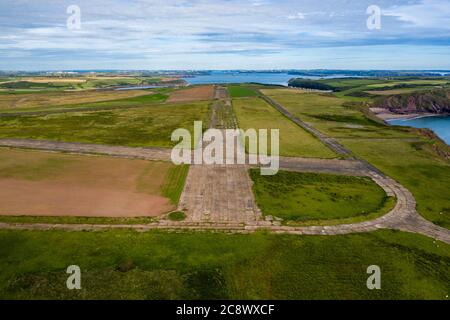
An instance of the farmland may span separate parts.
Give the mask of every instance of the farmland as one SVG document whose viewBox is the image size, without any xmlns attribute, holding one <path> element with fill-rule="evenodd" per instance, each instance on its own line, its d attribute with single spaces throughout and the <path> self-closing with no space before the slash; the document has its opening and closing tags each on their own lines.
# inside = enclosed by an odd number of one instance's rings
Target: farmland
<svg viewBox="0 0 450 320">
<path fill-rule="evenodd" d="M 24 138 L 104 144 L 132 146 L 170 147 L 175 144 L 170 139 L 172 131 L 178 128 L 193 130 L 193 121 L 198 120 L 203 120 L 206 126 L 208 122 L 209 102 L 195 102 L 183 104 L 161 104 L 149 103 L 140 96 L 131 101 L 119 101 L 116 109 L 111 106 L 115 103 L 100 103 L 84 107 L 93 110 L 102 106 L 111 108 L 111 110 L 97 111 L 85 111 L 51 114 L 39 116 L 18 116 L 0 117 L 0 138 Z M 134 108 L 123 108 L 124 103 L 128 103 Z"/>
<path fill-rule="evenodd" d="M 45 94 L 35 93 L 37 94 L 10 94 L 0 95 L 0 112 L 9 111 L 20 112 L 22 109 L 31 110 L 35 108 L 43 108 L 51 106 L 80 105 L 90 103 L 127 99 L 146 95 L 150 95 L 154 92 L 141 90 L 132 90 L 128 91 L 97 91 L 87 94 L 84 92 L 57 92 Z"/>
<path fill-rule="evenodd" d="M 307 157 L 330 158 L 335 157 L 334 153 L 311 135 L 284 117 L 277 111 L 270 106 L 262 99 L 256 97 L 254 98 L 241 98 L 233 99 L 233 105 L 236 115 L 238 121 L 239 127 L 245 130 L 249 128 L 262 129 L 269 129 L 271 128 L 280 130 L 280 154 L 283 156 L 298 156 Z"/>
<path fill-rule="evenodd" d="M 0 186 L 3 191 L 0 195 L 0 215 L 7 216 L 52 216 L 93 217 L 154 217 L 173 210 L 178 202 L 181 188 L 184 184 L 186 173 L 186 167 L 177 167 L 167 162 L 153 162 L 138 160 L 119 159 L 104 157 L 91 157 L 40 152 L 0 149 Z"/>
<path fill-rule="evenodd" d="M 56 146 L 58 141 L 93 144 L 98 148 L 118 149 L 127 145 L 132 157 L 153 152 L 170 153 L 172 132 L 179 128 L 192 130 L 194 121 L 203 121 L 203 128 L 234 128 L 236 123 L 242 129 L 280 129 L 281 162 L 302 164 L 291 171 L 282 168 L 276 176 L 261 176 L 259 168 L 195 165 L 174 166 L 167 158 L 150 161 L 131 159 L 125 154 L 90 152 L 66 154 L 72 150 L 50 148 L 45 151 L 0 148 L 0 223 L 5 227 L 0 230 L 0 298 L 23 299 L 447 299 L 450 262 L 449 245 L 430 237 L 379 228 L 405 230 L 374 220 L 381 218 L 394 223 L 397 216 L 386 218 L 387 213 L 408 211 L 407 221 L 417 222 L 409 208 L 419 217 L 405 187 L 413 193 L 419 213 L 442 227 L 450 227 L 449 197 L 450 163 L 436 152 L 435 141 L 410 129 L 388 126 L 369 112 L 368 103 L 375 99 L 372 88 L 384 93 L 389 82 L 391 90 L 402 90 L 397 83 L 380 79 L 340 79 L 322 80 L 341 89 L 335 93 L 249 84 L 218 86 L 211 85 L 124 91 L 102 90 L 84 90 L 90 86 L 118 85 L 118 79 L 104 77 L 99 84 L 92 80 L 48 83 L 38 77 L 20 80 L 48 87 L 26 94 L 24 89 L 9 89 L 0 95 L 0 138 L 22 138 L 32 145 L 34 140 L 46 140 L 45 145 Z M 336 153 L 320 138 L 278 111 L 263 94 L 279 103 L 293 115 L 350 150 L 349 157 Z M 79 265 L 82 271 L 82 290 L 66 290 L 66 267 L 73 264 Z M 378 264 L 383 272 L 382 290 L 367 290 L 367 266 Z M 375 180 L 368 166 L 352 156 L 368 161 L 394 180 Z M 77 86 L 72 92 L 55 89 L 56 85 Z M 416 86 L 439 85 L 426 81 L 408 84 Z M 373 229 L 363 227 L 370 223 L 377 224 Z M 356 173 L 366 170 L 362 177 Z"/>
</svg>

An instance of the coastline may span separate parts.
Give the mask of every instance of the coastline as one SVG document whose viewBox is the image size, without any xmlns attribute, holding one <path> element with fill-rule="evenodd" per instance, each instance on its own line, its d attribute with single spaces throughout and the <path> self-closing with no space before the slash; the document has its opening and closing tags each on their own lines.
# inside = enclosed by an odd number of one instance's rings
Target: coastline
<svg viewBox="0 0 450 320">
<path fill-rule="evenodd" d="M 388 122 L 392 120 L 410 120 L 423 118 L 430 117 L 446 117 L 450 116 L 450 114 L 448 113 L 439 114 L 433 113 L 419 113 L 399 114 L 393 113 L 386 109 L 376 108 L 370 108 L 369 110 L 376 116 L 380 119 L 386 122 Z"/>
</svg>

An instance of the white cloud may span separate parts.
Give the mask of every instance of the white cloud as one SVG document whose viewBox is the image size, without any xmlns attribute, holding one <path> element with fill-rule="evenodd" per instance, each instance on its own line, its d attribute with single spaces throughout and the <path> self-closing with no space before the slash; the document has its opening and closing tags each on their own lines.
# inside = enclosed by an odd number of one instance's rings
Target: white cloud
<svg viewBox="0 0 450 320">
<path fill-rule="evenodd" d="M 72 0 L 34 0 L 30 1 L 0 2 L 0 53 L 8 51 L 8 57 L 32 56 L 33 51 L 38 56 L 47 50 L 52 57 L 59 56 L 64 60 L 69 52 L 75 56 L 91 55 L 97 59 L 113 56 L 123 59 L 141 57 L 156 60 L 176 56 L 184 61 L 208 54 L 215 60 L 221 54 L 233 55 L 236 62 L 246 55 L 271 57 L 275 54 L 286 54 L 291 51 L 309 48 L 375 45 L 386 42 L 391 43 L 422 41 L 429 39 L 450 37 L 448 33 L 450 12 L 450 0 L 425 0 L 421 1 L 395 0 L 396 6 L 392 6 L 392 0 L 379 0 L 386 16 L 382 31 L 376 34 L 368 32 L 366 26 L 366 8 L 374 0 L 360 0 L 356 3 L 348 0 L 226 0 L 79 0 L 75 1 L 81 8 L 81 30 L 71 31 L 66 28 L 66 6 L 72 4 Z M 429 32 L 428 28 L 433 28 L 433 32 Z"/>
<path fill-rule="evenodd" d="M 413 4 L 399 5 L 393 6 L 384 10 L 382 15 L 394 17 L 400 21 L 405 22 L 412 26 L 424 28 L 450 29 L 450 2 L 447 0 L 422 0 L 421 2 Z"/>
<path fill-rule="evenodd" d="M 305 15 L 303 13 L 299 12 L 298 13 L 293 15 L 289 15 L 286 17 L 290 20 L 301 20 L 305 19 Z"/>
</svg>

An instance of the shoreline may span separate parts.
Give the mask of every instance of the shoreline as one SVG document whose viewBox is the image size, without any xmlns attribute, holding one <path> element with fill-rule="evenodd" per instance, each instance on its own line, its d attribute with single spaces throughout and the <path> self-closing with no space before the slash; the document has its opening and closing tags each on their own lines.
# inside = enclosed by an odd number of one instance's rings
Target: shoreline
<svg viewBox="0 0 450 320">
<path fill-rule="evenodd" d="M 419 119 L 423 118 L 440 117 L 449 117 L 450 115 L 450 114 L 410 114 L 408 115 L 398 115 L 401 117 L 386 117 L 385 121 L 389 122 L 390 121 L 401 120 L 405 121 Z"/>
<path fill-rule="evenodd" d="M 435 113 L 418 113 L 402 114 L 398 114 L 391 112 L 386 109 L 372 108 L 368 109 L 377 117 L 382 120 L 386 122 L 392 121 L 395 120 L 411 120 L 429 117 L 449 117 L 450 113 L 437 114 Z"/>
</svg>

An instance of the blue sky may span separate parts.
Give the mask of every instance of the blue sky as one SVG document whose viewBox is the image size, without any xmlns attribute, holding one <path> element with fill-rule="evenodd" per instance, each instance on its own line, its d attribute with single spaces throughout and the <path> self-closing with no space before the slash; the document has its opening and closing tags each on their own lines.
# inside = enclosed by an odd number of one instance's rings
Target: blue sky
<svg viewBox="0 0 450 320">
<path fill-rule="evenodd" d="M 0 0 L 0 70 L 116 69 L 280 69 L 284 68 L 309 69 L 321 68 L 336 69 L 450 69 L 450 0 L 312 0 L 193 0 Z M 66 11 L 69 5 L 77 5 L 81 10 L 81 30 L 69 30 L 65 24 L 69 16 Z M 366 11 L 371 4 L 381 7 L 381 30 L 368 30 L 366 22 L 369 16 Z"/>
</svg>

